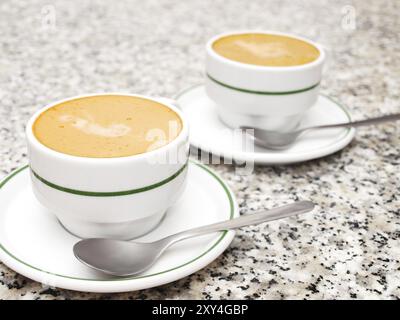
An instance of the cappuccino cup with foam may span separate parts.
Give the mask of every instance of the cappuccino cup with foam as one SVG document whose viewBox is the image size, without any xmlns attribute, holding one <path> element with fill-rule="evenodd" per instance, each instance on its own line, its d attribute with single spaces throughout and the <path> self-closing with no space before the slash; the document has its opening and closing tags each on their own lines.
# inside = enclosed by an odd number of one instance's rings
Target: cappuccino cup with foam
<svg viewBox="0 0 400 320">
<path fill-rule="evenodd" d="M 326 56 L 321 46 L 305 38 L 284 33 L 268 31 L 251 31 L 230 32 L 213 37 L 206 45 L 206 91 L 209 97 L 215 102 L 219 117 L 228 127 L 237 128 L 242 126 L 259 128 L 267 130 L 290 131 L 296 128 L 307 111 L 317 101 L 322 74 L 322 70 Z"/>
<path fill-rule="evenodd" d="M 173 105 L 163 100 L 137 95 L 111 93 L 80 96 L 53 103 L 36 112 L 29 121 L 26 130 L 32 185 L 34 193 L 40 203 L 56 216 L 62 225 L 71 233 L 82 238 L 99 237 L 103 238 L 130 239 L 140 236 L 150 231 L 160 222 L 166 211 L 180 196 L 185 186 L 188 156 L 188 126 L 183 114 Z"/>
</svg>

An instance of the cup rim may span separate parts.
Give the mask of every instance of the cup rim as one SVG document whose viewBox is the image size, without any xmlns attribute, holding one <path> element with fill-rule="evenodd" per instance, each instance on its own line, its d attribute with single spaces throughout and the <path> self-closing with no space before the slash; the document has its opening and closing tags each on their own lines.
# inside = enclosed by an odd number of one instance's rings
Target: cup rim
<svg viewBox="0 0 400 320">
<path fill-rule="evenodd" d="M 225 32 L 217 35 L 211 38 L 206 44 L 206 50 L 209 55 L 220 62 L 228 64 L 232 66 L 241 68 L 245 69 L 270 71 L 274 72 L 295 71 L 307 70 L 316 66 L 322 64 L 325 59 L 326 55 L 324 50 L 322 46 L 315 42 L 304 37 L 289 33 L 269 30 L 250 29 L 248 30 L 241 30 Z M 232 60 L 222 56 L 215 51 L 212 46 L 218 40 L 224 37 L 232 35 L 249 34 L 249 33 L 258 34 L 279 35 L 289 37 L 303 41 L 317 48 L 320 54 L 317 59 L 305 64 L 300 65 L 288 66 L 265 66 L 250 64 Z"/>
<path fill-rule="evenodd" d="M 162 98 L 153 98 L 145 95 L 125 93 L 123 92 L 103 92 L 99 93 L 90 93 L 73 96 L 55 101 L 39 109 L 32 115 L 27 124 L 25 131 L 28 143 L 32 145 L 39 150 L 59 159 L 89 163 L 119 163 L 129 161 L 136 161 L 149 159 L 151 157 L 156 157 L 161 154 L 162 154 L 167 150 L 178 146 L 180 142 L 185 140 L 188 134 L 188 124 L 182 113 L 178 108 Z M 82 98 L 97 96 L 107 96 L 110 95 L 135 97 L 150 100 L 161 104 L 167 107 L 176 113 L 179 117 L 182 124 L 182 128 L 177 137 L 167 144 L 157 149 L 142 153 L 133 155 L 118 157 L 111 157 L 107 158 L 103 157 L 95 158 L 97 157 L 85 157 L 72 155 L 60 152 L 50 148 L 39 141 L 33 132 L 33 125 L 40 114 L 53 107 L 64 102 L 66 102 Z"/>
</svg>

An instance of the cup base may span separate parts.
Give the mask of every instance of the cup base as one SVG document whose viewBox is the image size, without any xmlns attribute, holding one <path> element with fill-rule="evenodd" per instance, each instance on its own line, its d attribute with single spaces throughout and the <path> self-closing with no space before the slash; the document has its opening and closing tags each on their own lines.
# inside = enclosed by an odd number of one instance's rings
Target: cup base
<svg viewBox="0 0 400 320">
<path fill-rule="evenodd" d="M 166 211 L 142 219 L 117 223 L 95 223 L 72 219 L 68 219 L 58 220 L 62 227 L 69 233 L 74 236 L 82 239 L 91 238 L 107 238 L 119 240 L 132 240 L 145 235 L 158 227 L 163 220 L 166 214 Z"/>
<path fill-rule="evenodd" d="M 295 130 L 299 125 L 304 114 L 293 115 L 284 117 L 278 117 L 264 116 L 256 115 L 256 116 L 234 113 L 228 113 L 225 108 L 220 109 L 222 110 L 218 110 L 218 114 L 220 121 L 229 127 L 233 129 L 237 129 L 243 126 L 262 129 L 266 130 L 287 132 Z"/>
</svg>

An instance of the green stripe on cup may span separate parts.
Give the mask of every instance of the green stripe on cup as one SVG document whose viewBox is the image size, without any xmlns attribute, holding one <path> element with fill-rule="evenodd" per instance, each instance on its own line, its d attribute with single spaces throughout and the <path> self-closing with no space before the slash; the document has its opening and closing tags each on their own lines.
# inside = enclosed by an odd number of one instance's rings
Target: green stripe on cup
<svg viewBox="0 0 400 320">
<path fill-rule="evenodd" d="M 275 92 L 255 91 L 249 90 L 235 87 L 228 85 L 217 80 L 212 77 L 208 74 L 205 75 L 212 81 L 226 88 L 242 92 L 254 94 L 263 95 L 287 95 L 300 93 L 308 91 L 313 89 L 317 87 L 320 83 L 320 82 L 317 83 L 309 87 L 297 90 L 282 92 Z"/>
<path fill-rule="evenodd" d="M 157 188 L 171 181 L 181 174 L 187 166 L 189 164 L 187 163 L 181 167 L 178 171 L 169 177 L 157 183 L 140 188 L 120 191 L 112 192 L 98 192 L 78 190 L 64 187 L 60 186 L 48 181 L 41 177 L 35 172 L 30 168 L 33 175 L 40 181 L 46 185 L 57 190 L 77 195 L 85 196 L 98 197 L 110 197 L 130 195 L 147 191 Z"/>
</svg>

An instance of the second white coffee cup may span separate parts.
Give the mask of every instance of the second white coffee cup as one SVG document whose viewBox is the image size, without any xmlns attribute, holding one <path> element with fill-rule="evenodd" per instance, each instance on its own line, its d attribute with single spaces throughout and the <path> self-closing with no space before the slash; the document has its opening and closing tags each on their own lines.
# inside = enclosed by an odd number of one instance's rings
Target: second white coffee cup
<svg viewBox="0 0 400 320">
<path fill-rule="evenodd" d="M 261 128 L 266 130 L 289 131 L 297 127 L 305 113 L 317 100 L 319 92 L 323 66 L 326 58 L 326 54 L 321 46 L 307 39 L 289 34 L 280 32 L 247 30 L 247 31 L 225 33 L 214 37 L 206 44 L 206 91 L 208 95 L 216 104 L 218 115 L 225 124 L 232 128 L 238 128 L 242 126 Z M 314 46 L 320 52 L 317 59 L 307 64 L 292 66 L 262 66 L 243 63 L 225 58 L 214 51 L 213 45 L 216 40 L 231 35 L 251 33 L 281 35 L 301 40 Z"/>
</svg>

